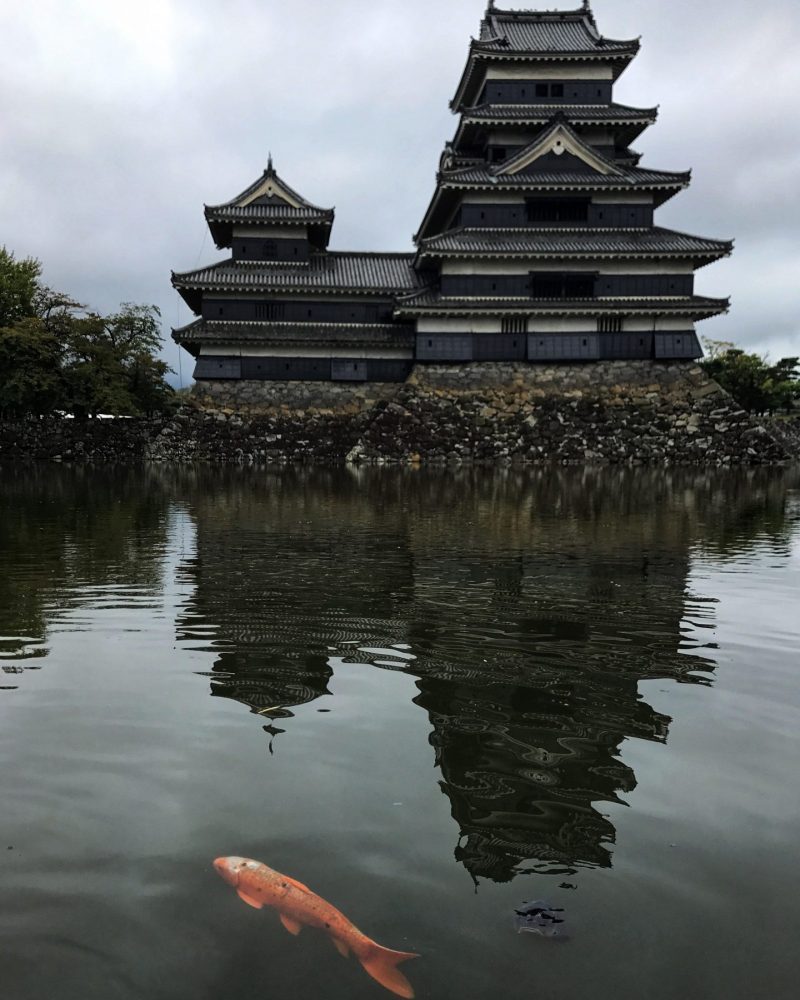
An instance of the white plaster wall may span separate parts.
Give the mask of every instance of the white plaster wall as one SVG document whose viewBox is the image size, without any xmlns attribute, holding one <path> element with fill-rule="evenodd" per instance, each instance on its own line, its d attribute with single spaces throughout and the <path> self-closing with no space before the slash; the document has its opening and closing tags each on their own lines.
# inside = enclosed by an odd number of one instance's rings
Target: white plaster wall
<svg viewBox="0 0 800 1000">
<path fill-rule="evenodd" d="M 461 201 L 465 204 L 511 204 L 524 205 L 527 197 L 536 197 L 536 191 L 521 193 L 499 188 L 492 191 L 476 191 L 467 193 Z M 629 193 L 622 191 L 616 191 L 599 194 L 591 194 L 591 201 L 596 204 L 652 204 L 653 196 L 649 194 Z M 543 195 L 551 195 L 557 197 L 570 197 L 570 192 L 549 191 L 542 191 Z M 577 192 L 576 197 L 583 197 L 585 193 Z"/>
<path fill-rule="evenodd" d="M 500 65 L 496 64 L 488 64 L 485 79 L 496 80 L 591 80 L 606 81 L 614 79 L 612 67 L 599 64 L 587 64 L 576 62 L 541 62 L 537 61 L 521 62 Z"/>
<path fill-rule="evenodd" d="M 694 269 L 692 263 L 684 260 L 672 260 L 664 262 L 652 261 L 618 261 L 604 260 L 584 261 L 564 260 L 547 261 L 529 260 L 447 259 L 442 262 L 441 274 L 462 275 L 514 275 L 527 274 L 533 271 L 580 272 L 584 271 L 605 274 L 692 274 Z"/>
<path fill-rule="evenodd" d="M 417 323 L 418 334 L 435 333 L 499 333 L 501 329 L 501 321 L 499 317 L 466 317 L 462 318 L 444 317 L 440 318 L 432 317 L 421 317 Z"/>
<path fill-rule="evenodd" d="M 410 360 L 413 352 L 407 349 L 377 349 L 368 345 L 358 347 L 333 349 L 312 347 L 276 346 L 252 344 L 235 345 L 225 344 L 204 344 L 200 351 L 201 356 L 258 357 L 349 358 L 358 359 L 369 358 L 403 360 Z"/>
<path fill-rule="evenodd" d="M 306 226 L 301 224 L 280 226 L 274 225 L 260 225 L 256 226 L 234 225 L 233 230 L 233 237 L 240 238 L 282 237 L 286 239 L 306 239 Z"/>
</svg>

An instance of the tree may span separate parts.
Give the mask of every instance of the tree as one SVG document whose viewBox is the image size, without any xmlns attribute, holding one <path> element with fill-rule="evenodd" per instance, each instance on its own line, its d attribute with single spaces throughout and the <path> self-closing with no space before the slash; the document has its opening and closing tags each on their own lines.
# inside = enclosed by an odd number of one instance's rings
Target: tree
<svg viewBox="0 0 800 1000">
<path fill-rule="evenodd" d="M 64 400 L 62 379 L 60 370 L 62 350 L 59 340 L 49 332 L 37 317 L 24 318 L 10 328 L 0 329 L 0 412 L 5 412 L 16 416 L 47 413 L 62 407 Z"/>
<path fill-rule="evenodd" d="M 35 315 L 34 301 L 39 287 L 39 280 L 41 273 L 41 266 L 39 262 L 31 258 L 19 261 L 4 247 L 0 247 L 0 329 L 9 327 L 20 320 Z"/>
<path fill-rule="evenodd" d="M 42 284 L 40 262 L 30 259 L 18 261 L 4 248 L 0 252 L 0 413 L 41 415 L 63 409 L 82 419 L 102 413 L 118 415 L 138 415 L 167 410 L 174 404 L 175 394 L 166 381 L 169 367 L 157 357 L 160 346 L 160 313 L 157 307 L 124 303 L 117 312 L 107 316 L 88 311 L 79 302 Z"/>
<path fill-rule="evenodd" d="M 706 341 L 708 359 L 701 363 L 706 372 L 722 386 L 745 410 L 761 413 L 765 412 L 788 411 L 800 401 L 800 359 L 794 357 L 784 358 L 772 365 L 767 358 L 736 348 L 732 343 L 719 341 Z"/>
</svg>

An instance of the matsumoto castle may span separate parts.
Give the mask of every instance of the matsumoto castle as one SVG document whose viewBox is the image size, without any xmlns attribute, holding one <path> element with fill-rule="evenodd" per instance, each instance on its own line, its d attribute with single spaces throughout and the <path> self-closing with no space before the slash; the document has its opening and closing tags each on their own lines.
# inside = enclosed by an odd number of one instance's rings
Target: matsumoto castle
<svg viewBox="0 0 800 1000">
<path fill-rule="evenodd" d="M 490 3 L 450 105 L 459 122 L 441 157 L 435 191 L 415 239 L 415 253 L 366 253 L 328 250 L 335 212 L 309 202 L 278 175 L 271 161 L 263 175 L 233 200 L 204 210 L 216 247 L 230 251 L 225 261 L 173 277 L 173 284 L 198 318 L 172 336 L 197 359 L 195 379 L 386 381 L 405 381 L 415 364 L 508 361 L 536 363 L 589 362 L 604 359 L 693 359 L 702 355 L 694 323 L 727 311 L 729 301 L 695 295 L 694 271 L 732 252 L 732 243 L 664 229 L 655 224 L 654 211 L 689 185 L 690 174 L 644 168 L 631 145 L 656 118 L 658 112 L 614 103 L 614 84 L 639 51 L 639 40 L 610 40 L 600 34 L 588 1 L 578 10 L 558 12 L 499 10 Z"/>
</svg>

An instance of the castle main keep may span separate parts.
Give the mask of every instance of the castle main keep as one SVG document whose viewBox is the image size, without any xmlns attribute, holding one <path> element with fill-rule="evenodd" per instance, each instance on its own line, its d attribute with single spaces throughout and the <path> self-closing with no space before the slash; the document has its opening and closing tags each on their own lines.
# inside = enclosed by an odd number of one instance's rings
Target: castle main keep
<svg viewBox="0 0 800 1000">
<path fill-rule="evenodd" d="M 578 10 L 538 12 L 487 8 L 451 104 L 459 125 L 442 153 L 432 200 L 416 235 L 414 253 L 363 253 L 328 250 L 335 212 L 309 202 L 278 174 L 271 160 L 262 176 L 231 201 L 204 210 L 216 246 L 230 255 L 217 264 L 172 276 L 173 284 L 198 318 L 172 336 L 197 359 L 194 379 L 262 381 L 404 382 L 415 366 L 490 362 L 590 364 L 610 360 L 690 361 L 702 355 L 694 324 L 728 310 L 728 301 L 695 294 L 695 270 L 731 253 L 733 244 L 657 227 L 655 210 L 690 184 L 690 174 L 645 168 L 631 145 L 657 117 L 657 110 L 630 107 L 614 102 L 614 84 L 638 53 L 639 42 L 603 38 L 587 0 Z"/>
</svg>

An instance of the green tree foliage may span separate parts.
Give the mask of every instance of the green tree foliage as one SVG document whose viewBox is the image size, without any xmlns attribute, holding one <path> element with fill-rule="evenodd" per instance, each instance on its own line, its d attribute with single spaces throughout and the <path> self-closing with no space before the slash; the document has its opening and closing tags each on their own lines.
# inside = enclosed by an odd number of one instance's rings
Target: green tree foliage
<svg viewBox="0 0 800 1000">
<path fill-rule="evenodd" d="M 732 343 L 717 341 L 705 341 L 708 358 L 701 363 L 706 372 L 724 388 L 746 410 L 758 413 L 788 411 L 800 403 L 800 361 L 797 357 L 783 358 L 773 365 L 767 358 L 736 348 Z"/>
<path fill-rule="evenodd" d="M 160 341 L 160 313 L 156 307 L 125 303 L 110 317 L 87 311 L 79 303 L 42 285 L 40 264 L 33 260 L 18 261 L 4 248 L 0 252 L 0 413 L 23 415 L 67 411 L 82 419 L 100 413 L 119 415 L 138 415 L 163 411 L 174 405 L 175 394 L 166 381 L 169 367 L 157 357 Z"/>
<path fill-rule="evenodd" d="M 38 261 L 29 258 L 19 262 L 5 247 L 0 247 L 0 329 L 10 326 L 23 319 L 35 315 L 34 303 L 38 292 L 41 267 Z"/>
</svg>

